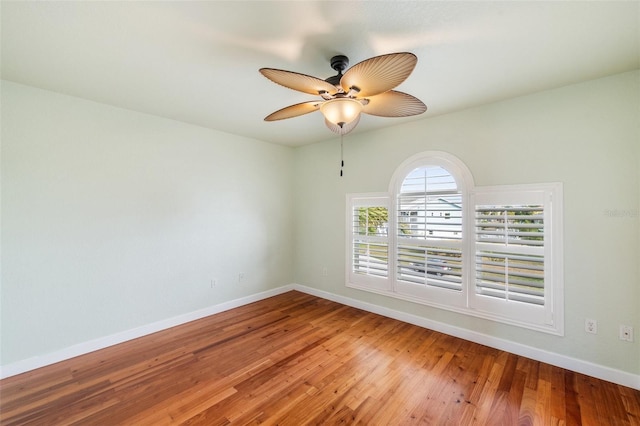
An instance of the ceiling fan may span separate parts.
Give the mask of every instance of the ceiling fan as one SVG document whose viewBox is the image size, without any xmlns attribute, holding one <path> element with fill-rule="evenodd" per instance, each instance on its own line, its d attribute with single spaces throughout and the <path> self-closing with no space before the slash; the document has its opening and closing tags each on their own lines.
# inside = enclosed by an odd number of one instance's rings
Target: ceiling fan
<svg viewBox="0 0 640 426">
<path fill-rule="evenodd" d="M 376 56 L 358 63 L 343 73 L 348 68 L 349 58 L 343 55 L 338 55 L 331 58 L 331 66 L 338 74 L 324 80 L 300 73 L 270 68 L 260 68 L 260 73 L 270 80 L 285 87 L 305 93 L 320 96 L 320 100 L 310 101 L 292 105 L 279 110 L 265 117 L 264 121 L 273 121 L 295 117 L 320 110 L 324 116 L 326 126 L 334 132 L 343 135 L 353 130 L 359 122 L 361 113 L 384 117 L 405 117 L 421 114 L 427 110 L 426 105 L 416 97 L 393 89 L 406 80 L 416 66 L 417 58 L 414 54 L 405 52 Z"/>
</svg>

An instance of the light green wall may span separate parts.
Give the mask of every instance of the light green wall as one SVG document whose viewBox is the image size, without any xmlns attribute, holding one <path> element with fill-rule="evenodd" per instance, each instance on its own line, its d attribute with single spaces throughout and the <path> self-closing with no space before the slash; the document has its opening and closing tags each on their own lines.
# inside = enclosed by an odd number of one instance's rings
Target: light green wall
<svg viewBox="0 0 640 426">
<path fill-rule="evenodd" d="M 5 365 L 228 301 L 292 282 L 292 149 L 78 99 L 4 81 L 2 85 L 2 201 L 1 362 Z M 238 284 L 238 273 L 246 272 L 246 280 Z M 217 286 L 212 290 L 210 279 L 217 279 Z"/>
<path fill-rule="evenodd" d="M 489 105 L 409 123 L 367 133 L 348 135 L 344 138 L 345 176 L 339 177 L 339 137 L 297 149 L 295 161 L 295 207 L 296 217 L 294 277 L 297 283 L 489 335 L 636 374 L 640 372 L 640 72 L 631 72 Z M 564 186 L 565 337 L 559 337 L 470 317 L 345 287 L 345 193 L 387 191 L 391 175 L 401 162 L 414 154 L 428 150 L 442 150 L 457 156 L 470 168 L 477 186 L 527 183 L 562 182 Z M 618 324 L 632 325 L 636 332 L 635 343 L 622 342 L 618 338 Z M 584 333 L 584 318 L 598 320 L 598 335 Z M 321 273 L 326 266 L 328 277 Z"/>
</svg>

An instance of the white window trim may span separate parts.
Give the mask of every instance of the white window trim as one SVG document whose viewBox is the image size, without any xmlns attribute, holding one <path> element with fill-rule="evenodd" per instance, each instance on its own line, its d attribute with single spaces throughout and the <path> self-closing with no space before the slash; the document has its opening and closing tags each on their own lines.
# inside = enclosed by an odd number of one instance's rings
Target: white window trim
<svg viewBox="0 0 640 426">
<path fill-rule="evenodd" d="M 552 183 L 475 187 L 472 175 L 464 163 L 453 155 L 440 151 L 427 151 L 408 158 L 395 171 L 390 182 L 389 193 L 369 193 L 347 194 L 346 250 L 347 258 L 345 273 L 346 286 L 463 314 L 561 336 L 564 336 L 564 308 L 562 218 L 562 183 Z M 545 237 L 548 230 L 551 241 L 545 252 L 545 282 L 551 282 L 551 290 L 545 292 L 545 312 L 535 321 L 520 320 L 516 314 L 502 313 L 498 307 L 490 308 L 493 303 L 479 303 L 475 293 L 475 205 L 477 194 L 490 192 L 496 194 L 518 193 L 528 191 L 542 191 L 551 197 L 551 203 L 545 203 Z M 431 165 L 443 167 L 451 173 L 462 193 L 463 204 L 463 282 L 462 291 L 434 287 L 412 288 L 396 281 L 396 255 L 397 239 L 395 227 L 397 222 L 397 195 L 404 178 L 414 169 Z M 388 249 L 388 275 L 386 278 L 353 274 L 351 258 L 353 248 L 352 221 L 353 208 L 357 205 L 386 206 L 389 212 Z"/>
</svg>

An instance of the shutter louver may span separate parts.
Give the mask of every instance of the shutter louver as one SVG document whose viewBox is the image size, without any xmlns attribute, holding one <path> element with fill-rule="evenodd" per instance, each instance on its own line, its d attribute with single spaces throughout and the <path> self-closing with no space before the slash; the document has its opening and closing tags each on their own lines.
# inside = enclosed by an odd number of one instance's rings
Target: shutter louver
<svg viewBox="0 0 640 426">
<path fill-rule="evenodd" d="M 397 257 L 398 279 L 408 282 L 458 290 L 462 290 L 462 255 L 461 250 L 455 249 L 447 249 L 436 247 L 415 246 L 405 245 L 406 246 L 399 245 L 398 250 Z"/>
<path fill-rule="evenodd" d="M 371 275 L 383 277 L 388 277 L 388 245 L 387 240 L 388 218 L 388 209 L 385 207 L 374 206 L 372 207 L 354 207 L 352 217 L 352 234 L 353 238 L 352 249 L 352 264 L 353 272 L 357 274 Z"/>
<path fill-rule="evenodd" d="M 476 293 L 485 296 L 538 305 L 544 305 L 544 209 L 542 205 L 521 205 L 509 206 L 477 205 L 475 218 L 476 232 Z"/>
</svg>

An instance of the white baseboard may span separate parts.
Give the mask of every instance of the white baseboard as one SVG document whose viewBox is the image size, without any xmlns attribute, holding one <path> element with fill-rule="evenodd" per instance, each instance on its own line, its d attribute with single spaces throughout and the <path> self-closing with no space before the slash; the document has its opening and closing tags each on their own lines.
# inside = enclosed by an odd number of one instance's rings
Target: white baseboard
<svg viewBox="0 0 640 426">
<path fill-rule="evenodd" d="M 78 344 L 44 355 L 30 358 L 0 367 L 0 380 L 9 377 L 62 361 L 131 340 L 176 326 L 222 312 L 280 294 L 294 289 L 294 285 L 288 285 L 222 303 L 192 312 L 184 314 L 118 333 Z"/>
<path fill-rule="evenodd" d="M 75 345 L 49 354 L 30 358 L 0 367 L 0 379 L 16 375 L 114 345 L 238 307 L 289 291 L 295 290 L 346 305 L 436 331 L 549 364 L 632 388 L 640 390 L 640 376 L 619 370 L 499 338 L 457 327 L 399 311 L 298 284 L 291 284 L 219 304 L 206 308 L 129 330 Z"/>
<path fill-rule="evenodd" d="M 548 351 L 480 333 L 421 317 L 343 296 L 338 295 L 298 284 L 294 284 L 293 289 L 315 296 L 405 322 L 494 348 L 583 374 L 635 389 L 640 390 L 640 375 L 634 374 Z"/>
</svg>

